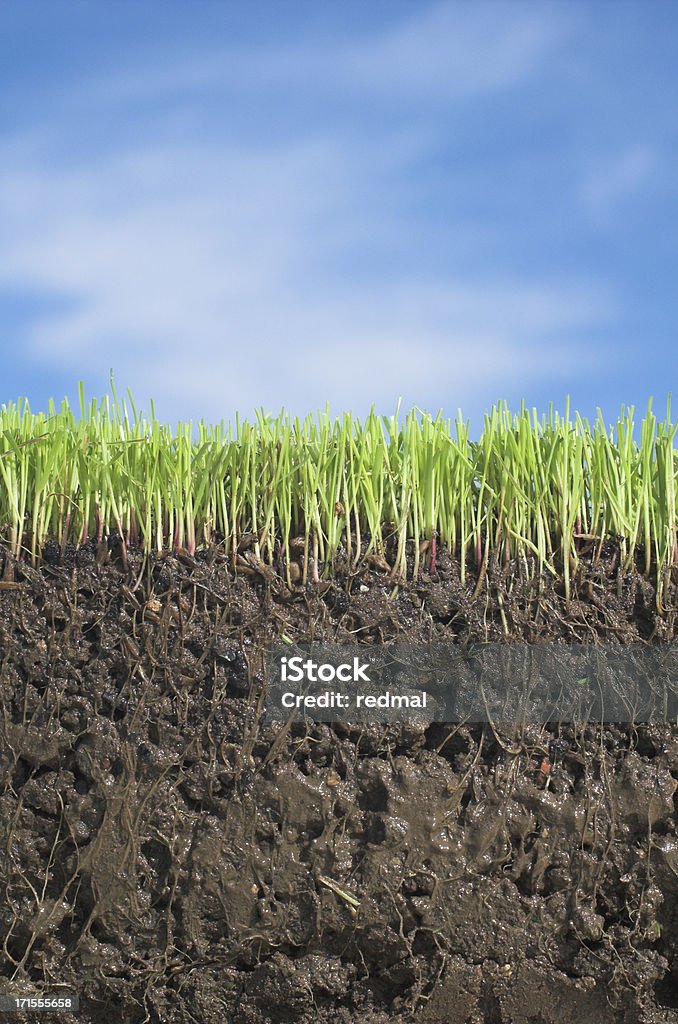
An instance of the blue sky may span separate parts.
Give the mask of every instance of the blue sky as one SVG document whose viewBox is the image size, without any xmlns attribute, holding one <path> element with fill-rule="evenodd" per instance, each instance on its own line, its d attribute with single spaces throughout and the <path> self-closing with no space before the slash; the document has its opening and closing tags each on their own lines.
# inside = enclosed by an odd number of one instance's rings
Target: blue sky
<svg viewBox="0 0 678 1024">
<path fill-rule="evenodd" d="M 3 403 L 26 395 L 34 412 L 66 394 L 77 405 L 77 381 L 84 380 L 89 398 L 106 394 L 111 367 L 119 394 L 129 386 L 138 405 L 166 419 L 230 419 L 236 413 L 318 410 L 393 413 L 397 400 L 454 417 L 459 407 L 474 425 L 496 400 L 563 409 L 566 396 L 587 417 L 599 406 L 610 421 L 625 402 L 643 412 L 650 394 L 660 412 L 673 385 L 678 322 L 678 5 L 668 0 L 451 2 L 248 0 L 244 2 L 23 0 L 0 8 L 0 304 Z"/>
</svg>

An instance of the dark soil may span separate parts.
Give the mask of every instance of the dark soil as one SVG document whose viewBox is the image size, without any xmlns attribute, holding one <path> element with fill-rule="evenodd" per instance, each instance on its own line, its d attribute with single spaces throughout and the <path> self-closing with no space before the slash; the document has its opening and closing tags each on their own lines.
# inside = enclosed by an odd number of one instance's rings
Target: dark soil
<svg viewBox="0 0 678 1024">
<path fill-rule="evenodd" d="M 0 995 L 79 994 L 80 1015 L 16 1014 L 15 1020 L 57 1019 L 65 1024 L 359 1024 L 580 1024 L 587 1021 L 644 1024 L 678 1021 L 678 727 L 668 725 L 523 727 L 501 736 L 488 726 L 392 726 L 262 725 L 262 650 L 285 634 L 296 642 L 449 642 L 666 643 L 675 641 L 677 597 L 669 587 L 659 614 L 653 586 L 637 572 L 617 579 L 613 555 L 580 571 L 569 607 L 558 583 L 527 564 L 492 567 L 460 584 L 459 566 L 438 551 L 437 574 L 396 589 L 377 558 L 352 575 L 338 564 L 334 580 L 288 590 L 277 574 L 244 550 L 235 574 L 217 547 L 200 554 L 149 558 L 131 552 L 126 571 L 115 549 L 61 550 L 52 543 L 39 570 L 0 554 Z"/>
</svg>

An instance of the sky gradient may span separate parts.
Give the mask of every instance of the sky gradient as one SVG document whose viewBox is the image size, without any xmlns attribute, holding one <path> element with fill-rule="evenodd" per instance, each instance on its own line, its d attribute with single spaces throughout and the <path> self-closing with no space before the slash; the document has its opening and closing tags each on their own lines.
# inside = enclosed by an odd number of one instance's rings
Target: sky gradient
<svg viewBox="0 0 678 1024">
<path fill-rule="evenodd" d="M 459 407 L 475 427 L 494 402 L 564 409 L 565 397 L 588 418 L 600 407 L 609 422 L 625 402 L 643 413 L 650 395 L 661 415 L 674 382 L 678 336 L 678 4 L 665 0 L 448 2 L 302 2 L 298 0 L 227 2 L 23 0 L 0 7 L 0 295 L 3 404 L 26 395 L 34 412 L 66 395 L 77 406 L 77 381 L 84 380 L 88 398 L 105 395 L 112 367 L 119 395 L 129 386 L 138 405 L 165 420 L 225 420 L 260 409 L 301 415 L 324 408 L 392 414 L 397 401 L 455 418 Z"/>
</svg>

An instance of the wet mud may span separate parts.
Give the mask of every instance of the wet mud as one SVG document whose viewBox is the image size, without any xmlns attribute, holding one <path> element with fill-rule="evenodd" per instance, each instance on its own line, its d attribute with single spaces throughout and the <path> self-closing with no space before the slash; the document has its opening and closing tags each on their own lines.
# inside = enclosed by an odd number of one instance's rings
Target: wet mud
<svg viewBox="0 0 678 1024">
<path fill-rule="evenodd" d="M 614 553 L 580 569 L 568 603 L 558 581 L 539 575 L 532 564 L 490 565 L 461 584 L 459 566 L 439 550 L 435 575 L 396 587 L 378 558 L 354 572 L 339 564 L 333 580 L 288 588 L 278 567 L 263 566 L 245 549 L 235 571 L 220 550 L 148 558 L 132 550 L 125 568 L 113 540 L 109 549 L 47 547 L 39 569 L 0 554 L 0 995 L 78 994 L 80 1013 L 18 1013 L 7 1019 L 124 1024 L 580 1024 L 585 1021 L 649 1024 L 678 1021 L 678 727 L 669 725 L 494 726 L 266 724 L 262 716 L 262 651 L 280 639 L 350 643 L 429 642 L 674 643 L 676 590 L 668 584 L 659 610 L 653 584 L 636 571 L 619 578 Z"/>
</svg>

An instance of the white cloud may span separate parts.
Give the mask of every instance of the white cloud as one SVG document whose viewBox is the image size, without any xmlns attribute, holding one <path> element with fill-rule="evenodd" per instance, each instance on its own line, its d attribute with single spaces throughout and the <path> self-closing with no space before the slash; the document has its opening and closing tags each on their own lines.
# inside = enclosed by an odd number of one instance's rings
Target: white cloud
<svg viewBox="0 0 678 1024">
<path fill-rule="evenodd" d="M 651 180 L 658 163 L 658 158 L 654 149 L 647 145 L 637 144 L 627 148 L 620 154 L 612 158 L 598 161 L 595 166 L 586 176 L 580 188 L 580 197 L 593 215 L 603 217 L 621 202 L 643 190 Z"/>
<path fill-rule="evenodd" d="M 0 175 L 5 233 L 0 242 L 0 285 L 36 288 L 72 298 L 72 307 L 46 314 L 29 329 L 25 344 L 37 363 L 70 369 L 74 379 L 115 366 L 119 381 L 121 369 L 137 394 L 140 383 L 159 408 L 212 419 L 263 406 L 275 412 L 283 405 L 299 412 L 325 405 L 364 412 L 373 402 L 390 410 L 401 395 L 409 405 L 451 400 L 455 407 L 480 388 L 497 393 L 513 381 L 565 374 L 575 369 L 583 353 L 563 343 L 563 333 L 597 323 L 615 314 L 609 295 L 594 287 L 488 280 L 447 280 L 442 274 L 423 280 L 394 275 L 376 280 L 361 265 L 345 280 L 325 276 L 317 267 L 323 257 L 324 231 L 340 225 L 343 244 L 350 247 L 352 229 L 361 237 L 363 205 L 344 216 L 353 187 L 350 162 L 331 145 L 318 143 L 269 153 L 145 151 L 75 173 L 37 170 Z"/>
<path fill-rule="evenodd" d="M 264 88 L 295 87 L 307 88 L 316 81 L 328 95 L 338 88 L 343 94 L 408 99 L 448 100 L 491 92 L 513 86 L 529 77 L 563 41 L 568 40 L 580 21 L 576 9 L 547 0 L 538 5 L 526 0 L 475 0 L 471 2 L 420 4 L 403 16 L 393 16 L 389 23 L 367 32 L 357 43 L 349 39 L 340 23 L 330 32 L 305 35 L 303 46 L 295 43 L 267 44 L 248 51 L 246 44 L 230 51 L 227 44 L 216 50 L 202 47 L 194 56 L 185 48 L 173 57 L 171 64 L 156 62 L 140 68 L 136 64 L 94 82 L 90 95 L 116 101 L 150 99 L 199 93 L 227 86 Z"/>
<path fill-rule="evenodd" d="M 529 77 L 555 46 L 569 36 L 576 20 L 561 7 L 550 4 L 484 2 L 472 3 L 441 3 L 421 9 L 405 22 L 386 31 L 379 37 L 346 53 L 342 66 L 350 71 L 350 78 L 363 89 L 391 92 L 395 88 L 410 97 L 423 94 L 437 98 L 464 97 L 509 87 Z"/>
<path fill-rule="evenodd" d="M 31 321 L 24 336 L 25 353 L 42 367 L 56 366 L 78 378 L 104 374 L 112 364 L 120 387 L 129 383 L 143 406 L 151 396 L 163 415 L 216 419 L 263 406 L 275 412 L 283 405 L 297 413 L 323 406 L 364 412 L 372 403 L 390 410 L 401 395 L 406 404 L 463 406 L 474 394 L 491 394 L 523 381 L 563 377 L 577 369 L 585 353 L 565 332 L 575 333 L 615 317 L 614 301 L 603 285 L 505 278 L 476 268 L 453 280 L 443 265 L 417 268 L 416 253 L 405 271 L 370 265 L 362 250 L 367 242 L 407 252 L 417 213 L 403 204 L 403 168 L 430 145 L 429 130 L 417 124 L 398 131 L 378 131 L 366 140 L 364 136 L 337 133 L 284 144 L 269 141 L 258 131 L 256 145 L 158 141 L 153 133 L 144 147 L 110 137 L 96 156 L 84 145 L 67 164 L 51 159 L 52 128 L 41 145 L 37 129 L 0 146 L 0 287 L 32 290 L 59 298 L 59 307 Z M 571 25 L 560 6 L 513 3 L 435 4 L 357 44 L 328 43 L 328 48 L 276 49 L 153 68 L 79 89 L 96 113 L 102 101 L 181 93 L 192 83 L 199 89 L 243 77 L 281 86 L 323 81 L 360 95 L 398 96 L 461 97 L 512 85 L 530 74 Z M 468 233 L 468 222 L 449 217 L 440 230 L 458 243 Z"/>
</svg>

